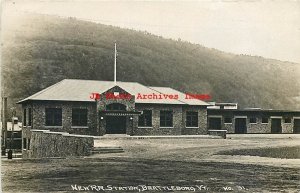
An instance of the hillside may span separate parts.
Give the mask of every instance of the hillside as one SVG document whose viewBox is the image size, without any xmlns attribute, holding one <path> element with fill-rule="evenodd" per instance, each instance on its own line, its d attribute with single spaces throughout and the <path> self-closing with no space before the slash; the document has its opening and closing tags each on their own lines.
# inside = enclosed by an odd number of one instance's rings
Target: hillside
<svg viewBox="0 0 300 193">
<path fill-rule="evenodd" d="M 2 58 L 2 71 L 5 94 L 10 98 L 10 108 L 18 100 L 26 97 L 48 86 L 66 78 L 100 80 L 113 80 L 113 57 L 114 41 L 118 42 L 118 71 L 117 76 L 119 81 L 133 81 L 152 86 L 168 86 L 186 92 L 212 95 L 214 101 L 223 102 L 238 102 L 241 107 L 257 107 L 279 109 L 300 109 L 300 64 L 286 62 L 258 57 L 230 54 L 191 43 L 166 39 L 147 33 L 83 21 L 72 18 L 66 19 L 53 16 L 37 15 L 22 15 L 14 18 L 6 19 L 2 27 L 3 31 Z"/>
</svg>

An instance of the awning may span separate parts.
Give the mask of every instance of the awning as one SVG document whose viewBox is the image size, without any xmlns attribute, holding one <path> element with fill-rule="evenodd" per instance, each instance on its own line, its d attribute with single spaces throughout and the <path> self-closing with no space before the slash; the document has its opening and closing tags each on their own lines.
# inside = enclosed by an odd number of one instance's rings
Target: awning
<svg viewBox="0 0 300 193">
<path fill-rule="evenodd" d="M 111 116 L 128 116 L 139 115 L 143 112 L 135 111 L 116 111 L 110 110 L 112 111 L 100 111 L 99 113 L 100 115 Z"/>
</svg>

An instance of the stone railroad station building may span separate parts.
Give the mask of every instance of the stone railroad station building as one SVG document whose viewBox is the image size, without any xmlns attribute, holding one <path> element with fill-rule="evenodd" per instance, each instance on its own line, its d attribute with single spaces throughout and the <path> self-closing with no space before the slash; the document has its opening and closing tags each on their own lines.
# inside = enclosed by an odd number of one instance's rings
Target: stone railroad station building
<svg viewBox="0 0 300 193">
<path fill-rule="evenodd" d="M 78 134 L 99 136 L 108 134 L 147 135 L 192 135 L 207 134 L 207 109 L 208 103 L 197 99 L 185 99 L 184 94 L 171 88 L 165 87 L 150 87 L 134 82 L 117 82 L 116 84 L 112 81 L 76 80 L 69 79 L 65 79 L 27 98 L 18 102 L 23 107 L 23 140 L 30 140 L 30 130 L 48 130 L 58 132 L 67 132 L 73 134 Z M 153 97 L 145 99 L 135 97 L 140 94 L 147 94 Z M 106 98 L 112 94 L 118 96 L 127 96 L 123 98 Z M 165 99 L 162 94 L 174 95 L 176 97 Z M 90 96 L 93 93 L 98 93 L 96 99 Z"/>
</svg>

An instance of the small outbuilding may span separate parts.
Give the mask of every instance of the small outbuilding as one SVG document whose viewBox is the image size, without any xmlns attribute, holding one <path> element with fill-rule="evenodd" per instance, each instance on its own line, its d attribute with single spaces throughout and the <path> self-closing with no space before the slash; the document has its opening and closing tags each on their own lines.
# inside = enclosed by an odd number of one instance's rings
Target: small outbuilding
<svg viewBox="0 0 300 193">
<path fill-rule="evenodd" d="M 227 133 L 235 133 L 239 134 L 252 133 L 271 133 L 275 134 L 284 133 L 300 133 L 300 111 L 274 110 L 266 110 L 257 108 L 255 109 L 208 109 L 208 129 L 222 129 L 227 130 Z"/>
</svg>

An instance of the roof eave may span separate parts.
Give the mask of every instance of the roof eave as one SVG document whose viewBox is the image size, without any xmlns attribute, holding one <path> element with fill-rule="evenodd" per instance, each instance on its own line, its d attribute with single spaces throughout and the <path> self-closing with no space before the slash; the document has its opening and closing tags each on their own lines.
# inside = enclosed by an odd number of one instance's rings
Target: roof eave
<svg viewBox="0 0 300 193">
<path fill-rule="evenodd" d="M 16 104 L 21 104 L 25 102 L 32 101 L 48 101 L 63 102 L 96 102 L 94 101 L 87 101 L 73 100 L 55 100 L 51 99 L 53 100 L 49 99 L 51 100 L 43 99 L 24 99 L 22 100 L 17 102 Z"/>
</svg>

